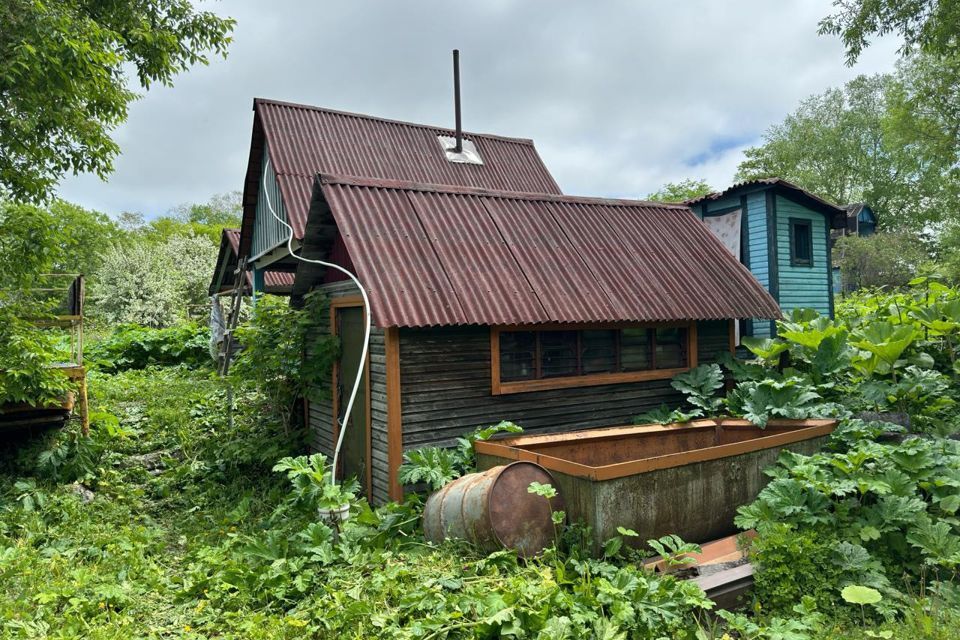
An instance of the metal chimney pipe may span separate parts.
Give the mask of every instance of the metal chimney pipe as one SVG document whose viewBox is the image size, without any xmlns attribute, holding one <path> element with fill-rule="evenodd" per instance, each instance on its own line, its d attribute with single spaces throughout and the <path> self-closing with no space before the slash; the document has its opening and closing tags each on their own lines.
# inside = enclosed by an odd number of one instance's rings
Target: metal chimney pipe
<svg viewBox="0 0 960 640">
<path fill-rule="evenodd" d="M 460 83 L 459 56 L 459 50 L 454 48 L 453 53 L 454 87 L 455 99 L 455 119 L 456 135 L 455 133 L 456 144 L 453 151 L 458 154 L 463 152 L 462 135 L 461 110 Z"/>
</svg>

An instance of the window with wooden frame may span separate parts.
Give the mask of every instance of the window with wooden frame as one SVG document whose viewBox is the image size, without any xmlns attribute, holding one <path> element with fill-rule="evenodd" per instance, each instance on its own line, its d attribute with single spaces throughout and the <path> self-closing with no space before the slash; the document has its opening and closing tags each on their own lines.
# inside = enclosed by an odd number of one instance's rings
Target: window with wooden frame
<svg viewBox="0 0 960 640">
<path fill-rule="evenodd" d="M 696 323 L 654 325 L 621 325 L 492 327 L 491 332 L 492 392 L 496 394 L 621 383 L 670 378 L 697 365 Z"/>
<path fill-rule="evenodd" d="M 789 218 L 790 250 L 791 266 L 812 266 L 813 262 L 812 253 L 812 222 L 805 219 Z"/>
</svg>

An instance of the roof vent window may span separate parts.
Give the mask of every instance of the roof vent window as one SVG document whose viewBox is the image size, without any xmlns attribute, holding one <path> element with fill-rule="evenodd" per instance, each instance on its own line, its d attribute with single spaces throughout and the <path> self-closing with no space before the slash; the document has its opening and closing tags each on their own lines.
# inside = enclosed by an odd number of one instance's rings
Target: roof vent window
<svg viewBox="0 0 960 640">
<path fill-rule="evenodd" d="M 438 140 L 446 155 L 446 159 L 450 162 L 457 163 L 483 165 L 483 161 L 473 141 L 465 139 L 462 140 L 462 152 L 456 152 L 456 138 L 452 136 L 438 136 Z"/>
</svg>

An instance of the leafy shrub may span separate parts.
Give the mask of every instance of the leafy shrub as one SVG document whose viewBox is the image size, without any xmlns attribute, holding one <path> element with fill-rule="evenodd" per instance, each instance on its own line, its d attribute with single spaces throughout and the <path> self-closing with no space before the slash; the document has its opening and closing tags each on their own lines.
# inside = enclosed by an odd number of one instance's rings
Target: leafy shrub
<svg viewBox="0 0 960 640">
<path fill-rule="evenodd" d="M 68 360 L 69 355 L 54 333 L 39 328 L 17 316 L 15 308 L 0 307 L 0 403 L 25 403 L 42 406 L 60 403 L 74 385 L 63 373 L 52 367 L 56 363 Z"/>
<path fill-rule="evenodd" d="M 299 309 L 291 307 L 288 299 L 269 295 L 260 298 L 249 320 L 237 328 L 236 337 L 242 348 L 231 368 L 231 378 L 238 387 L 251 386 L 259 391 L 266 400 L 266 410 L 287 427 L 294 404 L 300 397 L 315 399 L 325 397 L 330 393 L 331 369 L 339 353 L 339 339 L 322 332 L 322 328 L 328 315 L 328 301 L 320 291 L 306 295 L 304 306 Z"/>
<path fill-rule="evenodd" d="M 115 244 L 104 252 L 101 265 L 91 281 L 90 295 L 94 312 L 110 324 L 130 323 L 153 327 L 166 327 L 188 318 L 190 305 L 202 305 L 206 300 L 206 289 L 216 258 L 217 246 L 204 236 L 173 235 L 161 241 L 138 239 Z"/>
<path fill-rule="evenodd" d="M 475 443 L 480 440 L 486 440 L 499 433 L 522 433 L 522 428 L 509 421 L 504 421 L 488 427 L 479 427 L 467 435 L 457 439 L 457 447 L 452 449 L 437 447 L 424 447 L 408 451 L 404 455 L 404 462 L 399 469 L 399 480 L 404 485 L 416 485 L 424 482 L 430 490 L 437 491 L 449 482 L 465 474 L 475 471 Z"/>
<path fill-rule="evenodd" d="M 892 583 L 905 574 L 918 580 L 928 575 L 948 578 L 960 564 L 960 523 L 955 516 L 960 508 L 960 442 L 938 438 L 910 438 L 899 444 L 885 444 L 861 438 L 871 431 L 871 425 L 855 421 L 836 432 L 831 451 L 808 456 L 784 451 L 777 466 L 767 471 L 774 479 L 752 504 L 740 508 L 736 523 L 744 529 L 755 528 L 759 534 L 755 549 L 761 571 L 757 578 L 763 598 L 787 605 L 801 592 L 839 599 L 839 589 L 849 584 L 865 585 L 900 598 Z M 811 571 L 820 573 L 821 586 L 816 588 Z M 875 425 L 873 430 L 886 429 L 887 425 Z M 806 557 L 817 559 L 811 565 Z"/>
<path fill-rule="evenodd" d="M 152 365 L 164 366 L 183 365 L 194 368 L 210 364 L 209 341 L 209 329 L 196 323 L 182 323 L 171 327 L 159 329 L 133 324 L 117 325 L 110 334 L 87 349 L 86 357 L 103 371 L 112 373 L 132 369 L 142 369 Z"/>
<path fill-rule="evenodd" d="M 836 589 L 842 578 L 842 573 L 835 561 L 834 549 L 838 542 L 815 529 L 797 529 L 786 525 L 772 524 L 764 529 L 764 534 L 750 543 L 750 556 L 755 568 L 754 583 L 756 600 L 762 603 L 765 609 L 778 612 L 787 612 L 805 596 L 812 598 L 820 608 L 830 609 L 838 598 Z"/>
</svg>

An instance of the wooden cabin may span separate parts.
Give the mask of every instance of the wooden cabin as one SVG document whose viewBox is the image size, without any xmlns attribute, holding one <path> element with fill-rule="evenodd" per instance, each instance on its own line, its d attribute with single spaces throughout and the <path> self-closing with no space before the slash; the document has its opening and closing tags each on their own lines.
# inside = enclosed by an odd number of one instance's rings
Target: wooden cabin
<svg viewBox="0 0 960 640">
<path fill-rule="evenodd" d="M 831 230 L 846 228 L 847 211 L 778 177 L 738 183 L 727 189 L 687 202 L 691 208 L 769 292 L 786 314 L 796 308 L 812 308 L 832 318 L 834 309 Z M 738 335 L 765 337 L 775 335 L 775 321 L 764 319 L 749 319 L 738 325 Z"/>
<path fill-rule="evenodd" d="M 512 419 L 529 431 L 554 431 L 627 424 L 639 413 L 680 399 L 669 385 L 671 377 L 733 349 L 733 322 L 743 318 L 779 318 L 780 310 L 770 295 L 685 206 L 633 201 L 499 191 L 339 176 L 317 175 L 303 241 L 304 257 L 328 260 L 338 252 L 346 257 L 369 295 L 374 330 L 362 399 L 354 408 L 342 455 L 345 474 L 358 474 L 375 502 L 401 496 L 396 473 L 405 450 L 428 445 L 448 445 L 475 427 Z M 355 286 L 317 266 L 301 264 L 294 290 L 321 289 L 332 301 L 326 330 L 341 337 L 341 364 L 332 373 L 335 392 L 330 402 L 310 402 L 309 413 L 313 447 L 329 454 L 337 436 L 340 414 L 352 385 L 363 334 L 363 307 Z"/>
<path fill-rule="evenodd" d="M 361 401 L 356 402 L 344 441 L 341 473 L 359 476 L 370 499 L 379 502 L 402 495 L 396 474 L 405 451 L 428 445 L 448 445 L 475 427 L 512 419 L 529 431 L 559 431 L 630 423 L 635 415 L 663 404 L 680 402 L 669 378 L 735 347 L 740 323 L 770 327 L 798 279 L 774 279 L 776 290 L 759 268 L 761 260 L 741 263 L 687 206 L 563 196 L 530 140 L 464 132 L 462 153 L 455 152 L 453 130 L 262 99 L 254 100 L 253 134 L 246 177 L 238 255 L 247 258 L 258 289 L 266 271 L 297 271 L 290 298 L 297 305 L 306 293 L 320 288 L 330 298 L 330 311 L 317 330 L 340 337 L 342 355 L 331 374 L 333 398 L 308 404 L 312 449 L 331 454 L 362 349 L 364 312 L 357 288 L 339 272 L 300 262 L 288 254 L 287 230 L 274 214 L 293 228 L 293 249 L 302 256 L 334 262 L 357 274 L 370 296 L 373 330 L 370 357 L 363 373 Z M 809 249 L 817 269 L 825 258 L 815 247 L 814 233 L 825 237 L 831 204 L 798 195 L 784 183 L 771 186 L 771 199 L 787 214 L 798 200 L 809 205 Z M 743 201 L 762 202 L 765 217 L 767 194 L 747 189 L 693 207 L 702 218 Z M 767 217 L 751 226 L 750 242 L 766 237 Z"/>
</svg>

